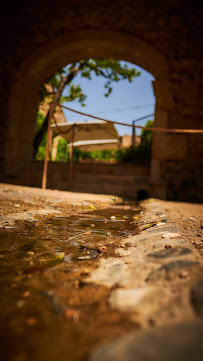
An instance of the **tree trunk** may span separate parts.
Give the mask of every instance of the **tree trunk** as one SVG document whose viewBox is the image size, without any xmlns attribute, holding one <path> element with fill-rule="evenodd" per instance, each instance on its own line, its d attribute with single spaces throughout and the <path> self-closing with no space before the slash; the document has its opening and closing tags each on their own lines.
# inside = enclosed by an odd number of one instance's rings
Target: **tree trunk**
<svg viewBox="0 0 203 361">
<path fill-rule="evenodd" d="M 52 102 L 53 106 L 53 112 L 54 112 L 64 89 L 67 84 L 71 82 L 74 77 L 78 74 L 80 67 L 75 68 L 75 64 L 73 64 L 73 66 L 70 71 L 66 76 L 61 77 L 61 80 L 57 90 L 55 94 L 54 95 Z M 40 129 L 36 135 L 34 141 L 34 159 L 36 155 L 37 154 L 38 148 L 47 130 L 48 122 L 49 115 L 50 109 L 49 110 Z"/>
</svg>

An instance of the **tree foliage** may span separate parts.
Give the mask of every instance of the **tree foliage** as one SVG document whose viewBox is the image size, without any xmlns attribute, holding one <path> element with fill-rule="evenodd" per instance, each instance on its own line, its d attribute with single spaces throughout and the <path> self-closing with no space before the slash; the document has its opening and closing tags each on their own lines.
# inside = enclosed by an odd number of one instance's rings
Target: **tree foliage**
<svg viewBox="0 0 203 361">
<path fill-rule="evenodd" d="M 69 151 L 68 144 L 65 138 L 61 138 L 63 139 L 60 139 L 58 144 L 56 158 L 55 160 L 58 161 L 68 161 L 69 159 Z"/>
<path fill-rule="evenodd" d="M 87 60 L 83 60 L 68 65 L 54 74 L 43 86 L 40 93 L 41 101 L 48 99 L 53 102 L 55 111 L 57 103 L 61 103 L 78 100 L 81 105 L 85 107 L 85 100 L 87 96 L 82 90 L 80 84 L 75 85 L 70 83 L 80 72 L 81 77 L 91 80 L 93 75 L 103 77 L 106 81 L 104 86 L 105 90 L 104 96 L 107 97 L 112 93 L 112 84 L 119 81 L 124 80 L 132 82 L 134 78 L 140 75 L 140 72 L 124 63 L 117 60 L 109 59 L 89 59 Z M 36 156 L 39 146 L 46 132 L 48 122 L 49 110 L 44 120 L 44 121 L 39 129 L 37 129 L 34 141 L 34 156 Z M 47 83 L 50 87 L 46 87 Z"/>
<path fill-rule="evenodd" d="M 39 160 L 44 160 L 46 147 L 47 135 L 47 131 L 44 135 L 44 137 L 39 146 L 36 155 L 36 159 Z M 38 132 L 43 123 L 45 118 L 43 114 L 39 111 L 37 113 L 36 124 L 36 128 Z"/>
<path fill-rule="evenodd" d="M 152 131 L 146 129 L 142 129 L 141 134 L 141 141 L 140 145 L 141 144 L 147 143 L 151 145 L 152 141 Z M 145 123 L 145 127 L 152 128 L 154 127 L 154 121 L 152 120 L 148 120 L 146 124 Z"/>
<path fill-rule="evenodd" d="M 136 145 L 137 146 L 132 146 L 126 149 L 122 149 L 118 150 L 117 155 L 117 159 L 119 162 L 128 163 L 126 162 L 133 163 L 134 163 L 138 161 L 147 161 L 151 159 L 152 141 L 152 131 L 148 130 L 142 129 L 140 139 L 140 144 Z M 154 125 L 154 121 L 149 119 L 145 125 L 147 127 L 153 127 Z"/>
<path fill-rule="evenodd" d="M 74 77 L 71 80 L 79 73 L 81 77 L 91 80 L 93 75 L 103 77 L 106 81 L 104 86 L 105 88 L 105 92 L 104 96 L 107 97 L 111 94 L 112 90 L 113 90 L 112 85 L 113 82 L 118 82 L 122 80 L 127 80 L 130 82 L 132 82 L 134 78 L 140 75 L 142 73 L 134 68 L 129 67 L 127 64 L 122 64 L 120 61 L 112 59 L 89 59 L 87 60 L 82 60 L 73 64 L 68 65 L 54 74 L 46 83 L 52 86 L 53 92 L 50 93 L 47 89 L 45 85 L 43 85 L 43 88 L 40 94 L 42 100 L 49 95 L 51 99 L 56 92 L 63 77 L 67 77 L 71 72 L 73 68 L 78 70 Z M 65 94 L 62 95 L 59 100 L 60 103 L 78 100 L 82 106 L 86 106 L 84 102 L 87 96 L 83 92 L 80 85 L 76 85 L 70 84 L 69 79 L 67 79 L 67 82 L 64 88 Z"/>
</svg>

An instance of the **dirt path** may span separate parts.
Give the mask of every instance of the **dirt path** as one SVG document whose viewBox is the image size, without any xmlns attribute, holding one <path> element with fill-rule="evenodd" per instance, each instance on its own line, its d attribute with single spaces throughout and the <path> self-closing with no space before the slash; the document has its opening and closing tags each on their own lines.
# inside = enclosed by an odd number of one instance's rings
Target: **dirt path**
<svg viewBox="0 0 203 361">
<path fill-rule="evenodd" d="M 169 202 L 150 199 L 138 205 L 132 201 L 109 195 L 80 194 L 9 185 L 0 184 L 0 283 L 1 293 L 0 308 L 1 330 L 4 341 L 1 346 L 1 353 L 4 361 L 56 361 L 127 361 L 167 361 L 172 359 L 176 361 L 198 360 L 201 341 L 203 306 L 203 280 L 202 247 L 203 231 L 201 227 L 203 205 Z"/>
<path fill-rule="evenodd" d="M 157 204 L 160 204 L 169 216 L 171 221 L 176 223 L 181 229 L 183 233 L 185 238 L 189 240 L 196 248 L 200 250 L 202 256 L 203 254 L 203 204 L 193 204 L 185 202 L 179 202 L 163 201 L 157 200 Z"/>
</svg>

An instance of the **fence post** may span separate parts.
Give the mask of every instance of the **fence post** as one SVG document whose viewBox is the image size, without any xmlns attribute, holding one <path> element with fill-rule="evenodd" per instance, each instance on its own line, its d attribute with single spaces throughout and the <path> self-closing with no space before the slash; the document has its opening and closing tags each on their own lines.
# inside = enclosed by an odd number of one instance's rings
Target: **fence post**
<svg viewBox="0 0 203 361">
<path fill-rule="evenodd" d="M 51 122 L 53 114 L 53 103 L 51 103 L 50 106 L 48 121 L 47 134 L 46 150 L 45 154 L 44 165 L 43 171 L 42 184 L 42 189 L 46 189 L 47 177 L 48 159 L 49 154 L 50 150 L 51 138 Z"/>
<path fill-rule="evenodd" d="M 73 146 L 75 135 L 77 131 L 77 126 L 75 123 L 72 127 L 72 134 L 70 146 L 69 159 L 69 187 L 70 191 L 72 187 L 72 175 L 73 159 Z"/>
</svg>

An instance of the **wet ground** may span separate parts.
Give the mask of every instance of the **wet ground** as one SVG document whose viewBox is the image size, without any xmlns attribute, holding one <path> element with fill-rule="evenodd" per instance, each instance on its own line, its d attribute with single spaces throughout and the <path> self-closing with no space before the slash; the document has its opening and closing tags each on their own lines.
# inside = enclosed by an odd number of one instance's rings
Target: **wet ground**
<svg viewBox="0 0 203 361">
<path fill-rule="evenodd" d="M 109 294 L 109 288 L 84 282 L 93 268 L 97 267 L 97 259 L 117 256 L 115 249 L 119 247 L 127 249 L 127 244 L 121 243 L 122 239 L 135 234 L 136 230 L 135 219 L 138 213 L 136 206 L 130 207 L 112 205 L 112 208 L 97 210 L 95 206 L 91 206 L 91 211 L 68 217 L 60 216 L 42 218 L 31 222 L 19 220 L 15 222 L 15 228 L 2 229 L 0 235 L 0 257 L 1 265 L 0 269 L 1 305 L 1 329 L 4 340 L 1 351 L 4 360 L 20 361 L 29 360 L 84 360 L 90 351 L 97 343 L 113 338 L 139 326 L 133 322 L 129 321 L 127 315 L 112 311 L 107 301 Z"/>
<path fill-rule="evenodd" d="M 138 205 L 135 201 L 114 196 L 77 194 L 0 184 L 0 313 L 1 359 L 7 361 L 88 361 L 167 361 L 172 359 L 176 361 L 198 360 L 202 343 L 203 291 L 203 275 L 202 252 L 203 246 L 202 205 L 177 204 L 150 199 Z M 164 346 L 160 348 L 160 338 L 165 337 L 161 342 Z"/>
</svg>

